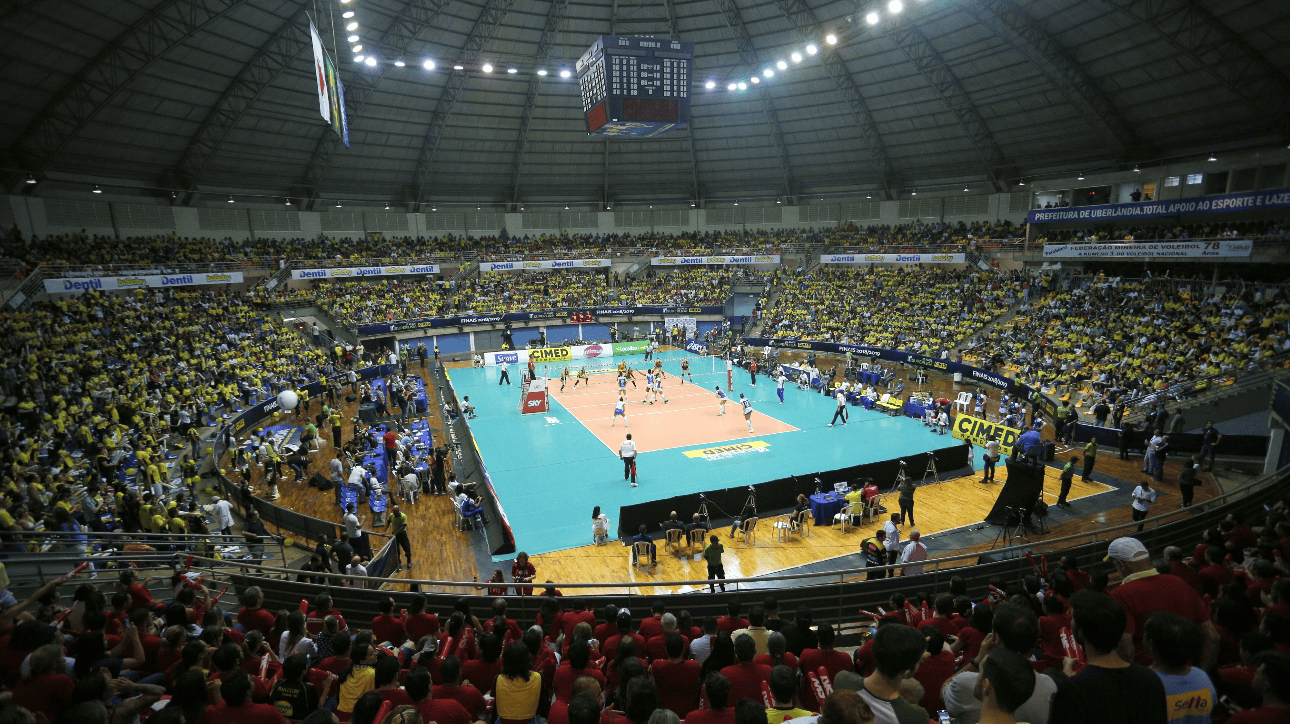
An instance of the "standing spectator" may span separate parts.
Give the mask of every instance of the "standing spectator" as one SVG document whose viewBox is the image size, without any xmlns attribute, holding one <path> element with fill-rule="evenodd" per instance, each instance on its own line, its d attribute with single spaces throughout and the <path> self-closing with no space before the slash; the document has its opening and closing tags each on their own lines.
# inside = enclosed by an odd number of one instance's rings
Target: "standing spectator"
<svg viewBox="0 0 1290 724">
<path fill-rule="evenodd" d="M 886 550 L 886 564 L 891 565 L 897 562 L 900 552 L 900 531 L 898 526 L 902 524 L 900 514 L 893 513 L 889 521 L 885 523 L 883 529 L 885 534 L 883 543 Z M 886 577 L 895 577 L 895 568 L 886 572 Z"/>
<path fill-rule="evenodd" d="M 1064 668 L 1068 677 L 1058 688 L 1052 702 L 1050 724 L 1086 724 L 1093 721 L 1102 724 L 1164 724 L 1168 719 L 1164 686 L 1159 677 L 1144 665 L 1128 663 L 1116 653 L 1127 625 L 1125 612 L 1114 600 L 1102 594 L 1083 592 L 1072 597 L 1074 637 L 1084 649 L 1087 664 L 1077 674 L 1074 670 L 1075 659 L 1066 658 Z"/>
<path fill-rule="evenodd" d="M 1144 642 L 1145 625 L 1152 615 L 1161 611 L 1171 611 L 1200 626 L 1204 639 L 1204 656 L 1201 661 L 1207 669 L 1215 660 L 1220 636 L 1210 619 L 1208 610 L 1199 595 L 1183 579 L 1170 575 L 1159 575 L 1153 567 L 1147 550 L 1137 539 L 1124 537 L 1113 540 L 1108 549 L 1108 557 L 1123 580 L 1111 595 L 1120 607 L 1127 620 L 1125 638 L 1126 645 L 1132 643 L 1136 652 L 1134 659 L 1139 664 L 1151 664 L 1151 656 Z"/>
<path fill-rule="evenodd" d="M 1191 661 L 1198 660 L 1202 652 L 1202 634 L 1199 626 L 1169 611 L 1162 611 L 1151 616 L 1146 624 L 1145 641 L 1153 660 L 1152 667 L 1164 685 L 1169 720 L 1186 724 L 1207 724 L 1217 702 L 1217 693 L 1207 674 L 1202 670 L 1189 665 Z"/>
<path fill-rule="evenodd" d="M 1068 463 L 1063 468 L 1060 477 L 1060 484 L 1061 484 L 1059 497 L 1056 502 L 1056 506 L 1064 508 L 1069 506 L 1067 499 L 1073 481 L 1074 467 L 1079 460 L 1078 456 L 1072 455 Z"/>
<path fill-rule="evenodd" d="M 536 577 L 536 568 L 529 560 L 528 554 L 524 551 L 520 551 L 513 562 L 511 574 L 513 582 L 520 583 L 528 583 L 533 581 Z M 516 586 L 514 590 L 516 595 L 532 595 L 533 587 L 520 587 Z M 653 562 L 653 552 L 651 562 Z"/>
<path fill-rule="evenodd" d="M 1132 509 L 1132 521 L 1144 521 L 1148 516 L 1150 508 L 1157 498 L 1157 493 L 1151 486 L 1149 480 L 1144 479 L 1132 493 L 1133 501 L 1131 505 Z M 1144 528 L 1144 524 L 1140 524 L 1137 530 L 1141 532 Z"/>
<path fill-rule="evenodd" d="M 887 558 L 884 540 L 886 534 L 883 529 L 875 530 L 874 536 L 862 542 L 862 550 L 865 556 L 866 568 L 876 569 L 886 564 Z M 880 579 L 886 577 L 885 571 L 876 570 L 866 572 L 866 580 Z"/>
<path fill-rule="evenodd" d="M 724 580 L 725 574 L 722 558 L 724 548 L 717 535 L 711 535 L 709 544 L 704 549 L 703 554 L 707 568 L 707 580 L 719 579 L 722 592 L 726 591 Z M 715 585 L 709 583 L 711 592 L 715 592 Z M 651 553 L 654 549 L 651 543 Z"/>
<path fill-rule="evenodd" d="M 346 506 L 342 523 L 349 540 L 354 549 L 356 555 L 365 559 L 370 559 L 371 555 L 370 545 L 367 538 L 367 534 L 362 530 L 362 517 L 356 514 L 355 504 L 351 503 Z"/>
<path fill-rule="evenodd" d="M 918 529 L 910 530 L 909 541 L 904 547 L 901 553 L 899 562 L 903 564 L 917 564 L 927 559 L 928 555 L 928 549 L 920 540 L 920 533 Z M 923 565 L 906 565 L 902 568 L 901 576 L 919 575 L 923 573 Z"/>
<path fill-rule="evenodd" d="M 1182 497 L 1182 501 L 1179 507 L 1182 508 L 1190 507 L 1192 504 L 1197 478 L 1200 468 L 1200 462 L 1197 456 L 1192 456 L 1184 465 L 1179 475 L 1178 486 Z"/>
<path fill-rule="evenodd" d="M 910 478 L 903 478 L 897 488 L 899 492 L 898 502 L 900 511 L 899 516 L 899 525 L 906 525 L 906 515 L 908 515 L 908 524 L 912 526 L 916 524 L 914 518 L 914 496 L 916 488 L 915 482 Z M 892 547 L 896 547 L 894 543 Z"/>
<path fill-rule="evenodd" d="M 394 548 L 396 567 L 396 572 L 402 568 L 399 558 L 401 549 L 406 554 L 407 562 L 407 571 L 413 568 L 411 547 L 408 532 L 408 517 L 396 503 L 392 509 L 389 518 L 389 525 L 396 544 Z"/>
<path fill-rule="evenodd" d="M 1091 439 L 1084 449 L 1084 463 L 1081 478 L 1082 482 L 1087 483 L 1093 471 L 1098 450 L 1098 444 L 1096 439 Z"/>
<path fill-rule="evenodd" d="M 1209 460 L 1209 465 L 1206 471 L 1212 471 L 1215 463 L 1215 451 L 1223 436 L 1214 426 L 1213 420 L 1209 420 L 1206 424 L 1202 431 L 1202 443 L 1198 458 L 1199 462 L 1203 464 L 1207 456 Z"/>
</svg>

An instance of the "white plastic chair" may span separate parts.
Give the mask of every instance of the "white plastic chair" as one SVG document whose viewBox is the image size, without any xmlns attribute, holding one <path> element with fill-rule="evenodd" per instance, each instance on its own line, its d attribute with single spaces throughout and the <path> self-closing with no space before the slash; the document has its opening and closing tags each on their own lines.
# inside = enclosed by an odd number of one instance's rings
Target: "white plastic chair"
<svg viewBox="0 0 1290 724">
<path fill-rule="evenodd" d="M 751 545 L 755 543 L 755 533 L 759 518 L 754 517 L 744 520 L 740 525 L 738 531 L 743 537 L 745 545 Z"/>
<path fill-rule="evenodd" d="M 854 504 L 848 502 L 838 513 L 834 515 L 831 528 L 840 527 L 841 532 L 845 534 L 850 524 L 853 513 L 853 508 Z"/>
<path fill-rule="evenodd" d="M 972 397 L 970 392 L 960 392 L 957 397 L 956 402 L 956 411 L 966 413 L 972 403 Z"/>
<path fill-rule="evenodd" d="M 651 574 L 654 563 L 651 560 L 650 550 L 651 544 L 647 542 L 642 541 L 634 543 L 630 554 L 634 559 L 634 567 L 645 567 Z"/>
</svg>

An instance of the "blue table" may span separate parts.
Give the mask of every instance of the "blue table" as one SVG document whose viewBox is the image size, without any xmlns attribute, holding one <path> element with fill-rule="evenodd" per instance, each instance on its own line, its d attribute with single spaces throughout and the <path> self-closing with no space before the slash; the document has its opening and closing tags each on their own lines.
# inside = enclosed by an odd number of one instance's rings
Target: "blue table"
<svg viewBox="0 0 1290 724">
<path fill-rule="evenodd" d="M 428 399 L 426 394 L 424 381 L 419 377 L 414 377 L 413 382 L 415 389 L 411 397 L 417 414 L 426 414 L 428 410 Z"/>
<path fill-rule="evenodd" d="M 904 407 L 905 414 L 911 417 L 920 418 L 924 417 L 928 408 L 911 401 L 906 401 Z"/>
<path fill-rule="evenodd" d="M 835 515 L 839 513 L 847 504 L 845 497 L 831 492 L 812 494 L 809 499 L 812 515 L 816 525 L 831 525 Z"/>
</svg>

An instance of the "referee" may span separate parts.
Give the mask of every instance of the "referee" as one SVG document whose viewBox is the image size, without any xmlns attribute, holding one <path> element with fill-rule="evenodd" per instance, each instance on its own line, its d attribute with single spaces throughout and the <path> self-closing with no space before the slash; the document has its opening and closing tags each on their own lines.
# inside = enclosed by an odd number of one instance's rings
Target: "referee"
<svg viewBox="0 0 1290 724">
<path fill-rule="evenodd" d="M 499 380 L 499 386 L 504 382 L 508 385 L 512 384 L 509 377 L 508 370 L 509 365 L 504 364 L 500 365 L 501 373 Z"/>
<path fill-rule="evenodd" d="M 637 487 L 636 461 L 637 449 L 636 444 L 632 439 L 632 435 L 628 433 L 625 440 L 620 447 L 620 458 L 624 463 L 624 479 L 625 481 L 630 479 L 632 487 Z"/>
</svg>

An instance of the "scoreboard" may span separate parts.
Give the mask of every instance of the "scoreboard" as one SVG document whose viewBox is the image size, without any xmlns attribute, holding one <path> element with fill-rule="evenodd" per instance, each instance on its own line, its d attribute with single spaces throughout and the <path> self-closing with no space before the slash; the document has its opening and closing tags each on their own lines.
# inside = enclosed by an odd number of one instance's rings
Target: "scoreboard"
<svg viewBox="0 0 1290 724">
<path fill-rule="evenodd" d="M 576 64 L 588 134 L 594 136 L 653 137 L 687 125 L 689 120 L 689 86 L 694 47 L 692 42 L 633 36 L 601 36 L 583 55 Z"/>
</svg>

